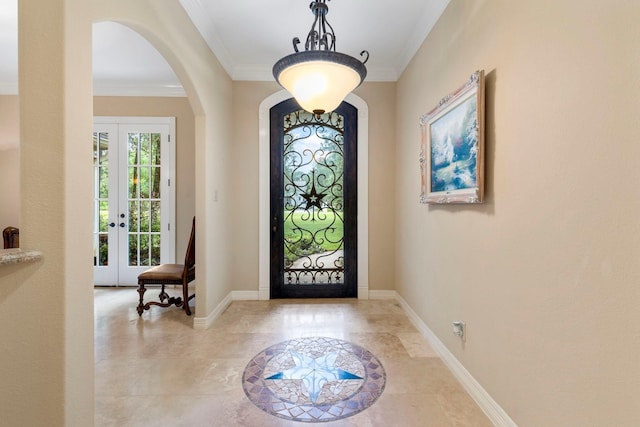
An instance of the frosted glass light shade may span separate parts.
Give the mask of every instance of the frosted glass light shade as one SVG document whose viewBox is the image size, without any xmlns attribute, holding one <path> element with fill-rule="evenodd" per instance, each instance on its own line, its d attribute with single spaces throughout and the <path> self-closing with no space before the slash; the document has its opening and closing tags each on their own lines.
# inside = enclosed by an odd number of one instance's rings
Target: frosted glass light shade
<svg viewBox="0 0 640 427">
<path fill-rule="evenodd" d="M 366 69 L 363 63 L 352 57 L 341 53 L 329 51 L 306 51 L 296 53 L 283 58 L 274 65 L 273 73 L 276 81 L 291 93 L 303 109 L 318 114 L 335 110 L 349 93 L 361 84 L 366 75 Z"/>
</svg>

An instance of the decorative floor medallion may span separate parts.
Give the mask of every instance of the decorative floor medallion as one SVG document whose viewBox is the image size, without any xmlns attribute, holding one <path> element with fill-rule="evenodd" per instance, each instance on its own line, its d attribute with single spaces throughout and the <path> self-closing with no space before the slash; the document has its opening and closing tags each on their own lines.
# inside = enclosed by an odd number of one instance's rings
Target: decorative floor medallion
<svg viewBox="0 0 640 427">
<path fill-rule="evenodd" d="M 337 420 L 357 414 L 372 405 L 384 390 L 386 378 L 385 371 L 378 359 L 369 351 L 357 345 L 337 339 L 324 337 L 306 337 L 283 342 L 263 350 L 250 361 L 243 373 L 243 388 L 249 399 L 257 406 L 266 412 L 281 418 L 304 422 L 324 422 Z"/>
</svg>

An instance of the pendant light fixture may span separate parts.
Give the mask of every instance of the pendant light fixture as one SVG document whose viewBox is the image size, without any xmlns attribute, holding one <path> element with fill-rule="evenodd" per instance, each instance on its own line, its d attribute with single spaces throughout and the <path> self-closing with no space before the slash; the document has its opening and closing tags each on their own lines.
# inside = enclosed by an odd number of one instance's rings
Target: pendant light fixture
<svg viewBox="0 0 640 427">
<path fill-rule="evenodd" d="M 327 0 L 314 0 L 309 6 L 315 18 L 305 44 L 305 52 L 298 51 L 299 38 L 295 37 L 293 41 L 294 53 L 280 59 L 273 67 L 273 74 L 277 82 L 291 93 L 303 109 L 318 115 L 335 110 L 349 93 L 361 84 L 367 73 L 365 65 L 369 57 L 369 53 L 363 50 L 359 55 L 366 56 L 363 62 L 353 57 L 336 51 L 335 43 L 336 39 L 333 29 L 326 19 L 328 11 Z"/>
</svg>

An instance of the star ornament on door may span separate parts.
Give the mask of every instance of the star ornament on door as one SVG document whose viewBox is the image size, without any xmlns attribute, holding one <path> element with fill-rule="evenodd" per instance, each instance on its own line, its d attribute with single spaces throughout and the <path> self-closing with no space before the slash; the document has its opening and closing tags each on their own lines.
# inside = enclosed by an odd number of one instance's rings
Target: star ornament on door
<svg viewBox="0 0 640 427">
<path fill-rule="evenodd" d="M 317 193 L 316 188 L 313 184 L 311 190 L 308 194 L 300 194 L 306 200 L 306 204 L 305 209 L 308 210 L 312 207 L 317 207 L 318 209 L 322 209 L 322 200 L 326 195 L 326 193 Z"/>
</svg>

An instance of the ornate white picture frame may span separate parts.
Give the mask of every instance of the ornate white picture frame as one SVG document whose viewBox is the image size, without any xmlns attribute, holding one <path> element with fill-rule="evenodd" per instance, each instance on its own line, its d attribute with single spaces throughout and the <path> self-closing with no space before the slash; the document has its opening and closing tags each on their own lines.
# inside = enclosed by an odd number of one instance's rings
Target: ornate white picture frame
<svg viewBox="0 0 640 427">
<path fill-rule="evenodd" d="M 454 92 L 443 98 L 436 107 L 420 118 L 421 140 L 420 167 L 421 171 L 421 203 L 482 203 L 484 192 L 484 70 L 479 70 L 472 74 L 465 84 Z"/>
</svg>

